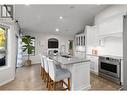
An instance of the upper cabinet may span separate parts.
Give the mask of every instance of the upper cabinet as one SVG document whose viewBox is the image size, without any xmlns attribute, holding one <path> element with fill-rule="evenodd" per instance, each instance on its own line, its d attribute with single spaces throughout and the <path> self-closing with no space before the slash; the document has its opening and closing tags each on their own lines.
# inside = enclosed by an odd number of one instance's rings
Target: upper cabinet
<svg viewBox="0 0 127 95">
<path fill-rule="evenodd" d="M 85 46 L 85 34 L 83 32 L 82 34 L 78 34 L 75 36 L 75 40 L 76 46 Z"/>
<path fill-rule="evenodd" d="M 115 15 L 115 16 L 110 17 L 106 19 L 97 25 L 98 32 L 98 36 L 101 37 L 106 37 L 110 36 L 121 37 L 122 36 L 123 28 L 123 16 L 119 15 Z"/>
<path fill-rule="evenodd" d="M 85 27 L 86 37 L 86 42 L 87 46 L 96 46 L 97 44 L 97 40 L 98 42 L 97 37 L 97 35 L 96 26 L 87 26 Z"/>
</svg>

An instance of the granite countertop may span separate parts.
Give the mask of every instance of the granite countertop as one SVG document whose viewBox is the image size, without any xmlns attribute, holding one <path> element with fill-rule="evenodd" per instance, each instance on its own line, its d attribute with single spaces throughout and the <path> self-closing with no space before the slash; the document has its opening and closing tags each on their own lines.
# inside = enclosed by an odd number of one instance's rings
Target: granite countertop
<svg viewBox="0 0 127 95">
<path fill-rule="evenodd" d="M 124 59 L 122 58 L 124 57 L 120 56 L 108 55 L 99 55 L 103 57 L 108 57 L 116 59 Z"/>
<path fill-rule="evenodd" d="M 97 57 L 104 56 L 105 57 L 109 57 L 117 59 L 123 59 L 123 57 L 121 56 L 107 55 L 99 55 L 87 54 L 88 55 Z"/>
<path fill-rule="evenodd" d="M 87 55 L 99 57 L 99 55 L 89 54 L 85 54 Z"/>
<path fill-rule="evenodd" d="M 73 56 L 69 58 L 64 57 L 60 56 L 56 56 L 52 57 L 52 59 L 60 63 L 61 64 L 66 65 L 75 64 L 83 62 L 86 62 L 91 61 L 89 59 L 79 58 Z"/>
</svg>

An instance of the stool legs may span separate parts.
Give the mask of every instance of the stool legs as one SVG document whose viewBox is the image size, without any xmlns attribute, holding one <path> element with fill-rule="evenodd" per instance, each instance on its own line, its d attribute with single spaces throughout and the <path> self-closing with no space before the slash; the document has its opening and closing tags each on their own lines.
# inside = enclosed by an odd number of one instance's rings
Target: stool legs
<svg viewBox="0 0 127 95">
<path fill-rule="evenodd" d="M 41 68 L 40 73 L 42 80 L 44 79 L 44 74 L 45 72 L 43 67 L 41 65 L 40 70 Z"/>
<path fill-rule="evenodd" d="M 54 82 L 53 85 L 53 90 L 57 89 L 56 88 L 56 82 Z"/>
<path fill-rule="evenodd" d="M 47 81 L 46 85 L 47 89 L 49 85 L 49 74 L 47 74 L 46 78 L 47 78 L 46 82 Z"/>
<path fill-rule="evenodd" d="M 50 89 L 50 84 L 51 80 L 49 76 L 48 88 L 49 91 Z"/>
<path fill-rule="evenodd" d="M 42 77 L 42 66 L 40 66 L 40 74 Z"/>
<path fill-rule="evenodd" d="M 44 78 L 44 72 L 45 74 L 44 68 L 42 68 L 42 81 Z"/>
<path fill-rule="evenodd" d="M 47 74 L 45 71 L 44 76 L 44 82 L 46 82 L 46 78 Z"/>
<path fill-rule="evenodd" d="M 43 81 L 43 78 L 45 83 L 46 81 L 46 88 L 48 88 L 49 84 L 49 74 L 44 71 L 44 68 L 41 67 L 41 76 Z"/>
<path fill-rule="evenodd" d="M 58 83 L 52 80 L 51 79 L 49 76 L 48 86 L 48 90 L 50 90 L 52 86 L 53 91 L 54 90 L 56 90 L 56 83 Z M 70 92 L 71 87 L 70 86 L 70 78 L 68 78 L 68 84 L 67 84 L 61 80 L 60 82 L 61 82 L 63 86 L 63 83 L 68 87 L 64 90 L 68 89 Z"/>
<path fill-rule="evenodd" d="M 68 90 L 70 90 L 70 78 L 68 78 Z"/>
</svg>

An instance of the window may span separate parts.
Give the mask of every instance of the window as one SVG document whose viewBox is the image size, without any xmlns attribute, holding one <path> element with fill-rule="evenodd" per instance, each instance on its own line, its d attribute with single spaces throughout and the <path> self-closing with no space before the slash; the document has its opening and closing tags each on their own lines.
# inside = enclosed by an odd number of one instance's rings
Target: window
<svg viewBox="0 0 127 95">
<path fill-rule="evenodd" d="M 1 8 L 1 17 L 4 18 L 13 18 L 13 5 L 2 5 Z"/>
<path fill-rule="evenodd" d="M 6 58 L 7 44 L 7 33 L 5 28 L 0 27 L 0 66 L 2 66 L 6 65 Z"/>
</svg>

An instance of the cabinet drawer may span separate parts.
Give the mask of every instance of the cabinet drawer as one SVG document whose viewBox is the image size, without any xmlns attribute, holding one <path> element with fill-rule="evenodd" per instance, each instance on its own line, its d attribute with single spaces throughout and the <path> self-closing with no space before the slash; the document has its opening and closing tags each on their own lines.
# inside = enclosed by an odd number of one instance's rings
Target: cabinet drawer
<svg viewBox="0 0 127 95">
<path fill-rule="evenodd" d="M 93 69 L 94 71 L 95 67 L 95 63 L 94 62 L 90 62 L 90 69 Z"/>
</svg>

